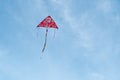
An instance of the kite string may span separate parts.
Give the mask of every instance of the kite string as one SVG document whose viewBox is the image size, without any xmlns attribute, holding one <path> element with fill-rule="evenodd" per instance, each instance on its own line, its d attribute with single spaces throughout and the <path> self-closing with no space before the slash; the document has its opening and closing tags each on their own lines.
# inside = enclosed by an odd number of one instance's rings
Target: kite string
<svg viewBox="0 0 120 80">
<path fill-rule="evenodd" d="M 39 29 L 37 27 L 32 30 L 32 34 L 34 37 L 38 37 L 38 31 Z"/>
<path fill-rule="evenodd" d="M 45 40 L 44 46 L 42 50 L 42 52 L 44 52 L 46 45 L 47 41 L 48 29 L 47 27 L 46 29 Z"/>
<path fill-rule="evenodd" d="M 54 28 L 54 33 L 53 38 L 55 38 L 56 34 L 56 30 Z"/>
</svg>

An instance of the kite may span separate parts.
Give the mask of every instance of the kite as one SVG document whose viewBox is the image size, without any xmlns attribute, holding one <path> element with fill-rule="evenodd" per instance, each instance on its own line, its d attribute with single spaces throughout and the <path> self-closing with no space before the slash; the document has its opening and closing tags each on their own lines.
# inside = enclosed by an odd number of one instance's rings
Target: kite
<svg viewBox="0 0 120 80">
<path fill-rule="evenodd" d="M 45 40 L 44 45 L 42 51 L 43 52 L 44 52 L 46 45 L 47 41 L 48 29 L 49 28 L 59 29 L 58 28 L 58 27 L 54 21 L 51 16 L 47 16 L 46 18 L 37 25 L 37 28 L 41 27 L 46 28 Z"/>
</svg>

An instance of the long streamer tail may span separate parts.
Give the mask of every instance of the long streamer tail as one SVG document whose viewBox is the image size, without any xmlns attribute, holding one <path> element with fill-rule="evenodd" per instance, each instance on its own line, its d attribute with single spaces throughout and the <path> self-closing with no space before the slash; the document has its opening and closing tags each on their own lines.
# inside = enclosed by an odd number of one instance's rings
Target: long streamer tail
<svg viewBox="0 0 120 80">
<path fill-rule="evenodd" d="M 46 45 L 47 41 L 48 29 L 47 27 L 46 29 L 45 40 L 44 46 L 42 50 L 42 52 L 44 52 Z"/>
</svg>

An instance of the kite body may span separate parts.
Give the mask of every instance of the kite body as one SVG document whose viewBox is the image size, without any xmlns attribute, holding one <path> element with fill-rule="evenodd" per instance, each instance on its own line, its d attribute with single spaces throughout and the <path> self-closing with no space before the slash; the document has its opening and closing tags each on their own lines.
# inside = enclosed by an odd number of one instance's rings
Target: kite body
<svg viewBox="0 0 120 80">
<path fill-rule="evenodd" d="M 49 16 L 47 17 L 41 22 L 40 23 L 37 27 L 41 27 L 50 28 L 54 28 L 58 29 L 57 25 L 56 24 L 52 18 L 50 17 L 52 16 Z"/>
<path fill-rule="evenodd" d="M 53 28 L 58 29 L 58 27 L 54 21 L 51 17 L 52 16 L 47 16 L 46 18 L 37 25 L 37 28 L 41 27 L 46 28 L 45 41 L 44 46 L 42 50 L 42 52 L 44 52 L 46 45 L 47 41 L 48 29 L 49 28 Z"/>
</svg>

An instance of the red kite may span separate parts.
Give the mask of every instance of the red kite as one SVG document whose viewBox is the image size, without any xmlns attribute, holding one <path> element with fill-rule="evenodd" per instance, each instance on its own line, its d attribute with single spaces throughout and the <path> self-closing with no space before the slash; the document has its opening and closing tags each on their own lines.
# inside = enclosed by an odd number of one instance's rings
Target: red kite
<svg viewBox="0 0 120 80">
<path fill-rule="evenodd" d="M 48 28 L 53 28 L 58 29 L 58 27 L 54 21 L 51 17 L 52 16 L 47 16 L 43 21 L 38 24 L 37 28 L 40 27 L 46 28 L 46 32 L 45 39 L 44 48 L 43 46 L 42 52 L 44 52 L 46 45 L 47 40 Z"/>
</svg>

